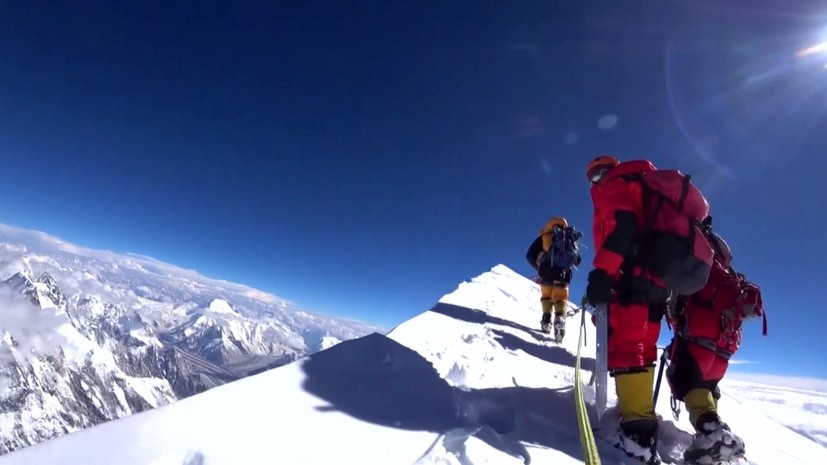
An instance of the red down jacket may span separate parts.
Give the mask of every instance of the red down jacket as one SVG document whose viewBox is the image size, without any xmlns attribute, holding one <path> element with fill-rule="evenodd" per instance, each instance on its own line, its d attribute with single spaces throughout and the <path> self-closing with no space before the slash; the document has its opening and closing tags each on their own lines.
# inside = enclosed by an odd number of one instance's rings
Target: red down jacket
<svg viewBox="0 0 827 465">
<path fill-rule="evenodd" d="M 614 279 L 619 279 L 623 263 L 631 254 L 637 244 L 644 225 L 642 188 L 639 183 L 626 181 L 622 176 L 657 170 L 651 162 L 644 160 L 635 160 L 621 163 L 612 169 L 601 183 L 592 186 L 591 193 L 594 207 L 593 236 L 595 255 L 592 267 L 604 270 Z M 640 267 L 635 267 L 634 275 L 644 274 Z M 647 277 L 661 285 L 659 281 L 647 273 Z"/>
</svg>

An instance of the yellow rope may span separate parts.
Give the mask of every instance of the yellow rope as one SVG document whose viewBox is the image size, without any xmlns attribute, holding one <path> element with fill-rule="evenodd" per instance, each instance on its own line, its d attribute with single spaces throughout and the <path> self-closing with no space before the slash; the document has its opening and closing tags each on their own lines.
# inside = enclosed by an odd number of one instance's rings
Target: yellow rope
<svg viewBox="0 0 827 465">
<path fill-rule="evenodd" d="M 586 406 L 583 394 L 581 379 L 581 351 L 585 334 L 585 309 L 581 309 L 581 321 L 575 367 L 575 404 L 577 413 L 580 436 L 580 440 L 584 455 L 586 465 L 601 465 L 594 436 L 586 410 Z"/>
</svg>

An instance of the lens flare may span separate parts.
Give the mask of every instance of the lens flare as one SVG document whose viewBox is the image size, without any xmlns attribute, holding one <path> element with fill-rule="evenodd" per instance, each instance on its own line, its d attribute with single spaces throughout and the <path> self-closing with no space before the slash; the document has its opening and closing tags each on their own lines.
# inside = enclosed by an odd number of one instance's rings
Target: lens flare
<svg viewBox="0 0 827 465">
<path fill-rule="evenodd" d="M 796 157 L 815 156 L 803 149 L 819 132 L 818 122 L 827 114 L 827 83 L 824 72 L 827 55 L 827 42 L 823 33 L 803 31 L 795 35 L 777 34 L 763 36 L 739 36 L 723 42 L 699 41 L 692 35 L 678 35 L 667 43 L 664 65 L 667 98 L 673 115 L 673 120 L 698 159 L 713 168 L 723 179 L 736 174 L 745 179 L 756 179 L 768 171 L 770 164 Z"/>
<path fill-rule="evenodd" d="M 827 51 L 827 41 L 826 41 L 804 49 L 797 52 L 795 56 L 799 58 L 818 53 Z"/>
</svg>

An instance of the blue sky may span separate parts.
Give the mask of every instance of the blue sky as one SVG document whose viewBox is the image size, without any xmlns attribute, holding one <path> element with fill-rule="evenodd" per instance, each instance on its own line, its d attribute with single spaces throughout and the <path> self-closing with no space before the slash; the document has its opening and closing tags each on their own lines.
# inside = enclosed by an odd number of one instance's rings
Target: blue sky
<svg viewBox="0 0 827 465">
<path fill-rule="evenodd" d="M 584 166 L 595 154 L 612 153 L 623 159 L 648 158 L 658 166 L 690 172 L 711 202 L 716 226 L 733 247 L 736 267 L 762 286 L 770 321 L 770 337 L 761 338 L 759 322 L 748 325 L 740 359 L 757 362 L 733 369 L 827 377 L 827 368 L 809 355 L 823 352 L 827 314 L 822 311 L 827 253 L 821 231 L 827 226 L 825 168 L 827 91 L 827 54 L 817 48 L 795 54 L 827 40 L 827 7 L 751 2 L 749 8 L 692 0 L 640 7 L 636 2 L 547 2 L 544 6 L 494 2 L 366 2 L 349 6 L 323 2 L 294 2 L 290 5 L 147 2 L 138 4 L 26 2 L 4 5 L 0 19 L 0 138 L 2 222 L 45 231 L 86 246 L 139 253 L 269 291 L 314 310 L 361 319 L 390 327 L 426 309 L 460 283 L 501 263 L 530 276 L 523 254 L 545 220 L 559 214 L 583 230 L 590 246 L 591 205 Z M 571 292 L 579 302 L 588 269 L 578 271 Z"/>
</svg>

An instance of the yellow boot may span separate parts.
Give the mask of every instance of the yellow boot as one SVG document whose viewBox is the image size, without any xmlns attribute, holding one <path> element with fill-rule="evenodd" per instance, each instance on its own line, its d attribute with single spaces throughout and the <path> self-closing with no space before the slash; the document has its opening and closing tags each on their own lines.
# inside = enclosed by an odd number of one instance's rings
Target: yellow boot
<svg viewBox="0 0 827 465">
<path fill-rule="evenodd" d="M 565 318 L 567 309 L 566 305 L 566 301 L 558 301 L 553 303 L 553 305 L 554 313 L 555 317 L 561 317 Z"/>
<path fill-rule="evenodd" d="M 717 414 L 717 402 L 712 393 L 709 389 L 701 388 L 697 388 L 689 391 L 684 400 L 686 406 L 689 413 L 691 424 L 697 428 L 696 424 L 700 417 L 707 413 L 712 413 Z"/>
<path fill-rule="evenodd" d="M 684 461 L 694 463 L 712 463 L 731 462 L 734 457 L 743 457 L 745 453 L 745 445 L 743 439 L 732 431 L 727 424 L 723 422 L 717 413 L 717 399 L 711 390 L 703 388 L 697 388 L 689 391 L 684 400 L 690 415 L 690 419 L 696 431 L 691 446 L 684 451 Z"/>
<path fill-rule="evenodd" d="M 654 408 L 652 403 L 653 393 L 654 367 L 648 367 L 646 371 L 630 373 L 616 374 L 615 381 L 618 400 L 618 406 L 622 421 L 644 419 L 656 419 Z"/>
<path fill-rule="evenodd" d="M 551 300 L 555 316 L 553 325 L 555 340 L 557 343 L 561 343 L 564 337 L 565 333 L 566 303 L 569 295 L 569 290 L 567 285 L 560 283 L 556 283 L 551 290 Z"/>
</svg>

